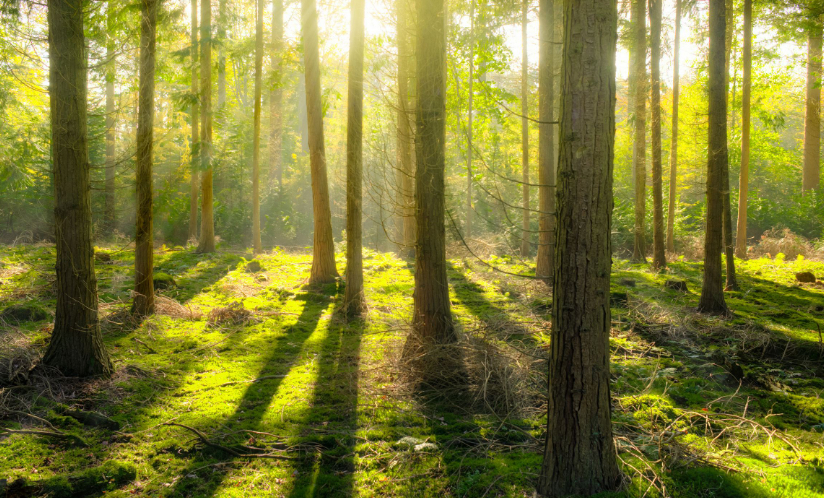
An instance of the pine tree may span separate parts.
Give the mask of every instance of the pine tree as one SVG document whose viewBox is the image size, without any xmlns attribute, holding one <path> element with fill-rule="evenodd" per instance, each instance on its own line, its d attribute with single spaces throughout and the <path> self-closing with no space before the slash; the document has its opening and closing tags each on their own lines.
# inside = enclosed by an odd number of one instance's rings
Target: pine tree
<svg viewBox="0 0 824 498">
<path fill-rule="evenodd" d="M 675 252 L 674 235 L 674 227 L 677 195 L 678 137 L 678 121 L 680 82 L 679 66 L 680 62 L 680 47 L 681 13 L 682 5 L 681 0 L 675 0 L 675 30 L 673 56 L 672 123 L 671 132 L 670 167 L 669 198 L 667 224 L 667 238 L 666 243 L 667 251 Z"/>
<path fill-rule="evenodd" d="M 752 0 L 744 0 L 743 11 L 744 28 L 743 53 L 743 78 L 741 152 L 741 161 L 739 181 L 739 192 L 736 247 L 735 254 L 740 258 L 747 258 L 747 223 L 750 143 L 751 83 L 752 61 Z"/>
<path fill-rule="evenodd" d="M 665 242 L 663 211 L 662 161 L 661 144 L 661 106 L 660 102 L 661 94 L 660 85 L 661 30 L 662 12 L 662 0 L 649 0 L 650 31 L 651 79 L 651 100 L 652 164 L 653 204 L 653 259 L 652 268 L 660 270 L 666 266 Z"/>
<path fill-rule="evenodd" d="M 822 57 L 822 24 L 820 20 L 812 16 L 808 30 L 808 46 L 807 69 L 806 97 L 804 131 L 804 145 L 802 179 L 802 191 L 819 189 L 820 169 L 820 112 Z"/>
<path fill-rule="evenodd" d="M 397 116 L 398 166 L 396 175 L 398 188 L 397 199 L 399 210 L 399 231 L 401 244 L 401 254 L 407 257 L 414 257 L 415 233 L 415 192 L 414 111 L 411 96 L 414 90 L 414 85 L 410 85 L 411 75 L 410 66 L 414 66 L 414 56 L 412 52 L 412 40 L 410 22 L 412 15 L 409 0 L 396 0 L 398 60 L 398 105 Z"/>
<path fill-rule="evenodd" d="M 199 108 L 198 85 L 198 38 L 197 33 L 198 27 L 197 23 L 198 5 L 197 0 L 191 0 L 191 55 L 192 59 L 191 74 L 191 89 L 193 100 L 191 106 L 191 130 L 190 197 L 190 208 L 188 234 L 189 241 L 197 240 L 198 233 L 197 220 L 198 213 L 199 167 L 200 158 L 199 151 Z"/>
<path fill-rule="evenodd" d="M 263 0 L 256 0 L 256 27 L 255 50 L 255 75 L 253 131 L 253 164 L 252 187 L 252 223 L 253 253 L 258 254 L 262 251 L 260 221 L 260 156 L 261 112 L 262 80 L 263 38 Z"/>
<path fill-rule="evenodd" d="M 632 0 L 631 10 L 632 44 L 630 51 L 631 67 L 631 76 L 630 87 L 633 92 L 634 112 L 634 130 L 633 165 L 635 188 L 635 209 L 634 246 L 632 260 L 636 262 L 646 262 L 646 234 L 645 227 L 646 205 L 646 109 L 647 87 L 646 62 L 646 0 Z"/>
<path fill-rule="evenodd" d="M 108 0 L 107 4 L 106 27 L 106 61 L 107 65 L 105 77 L 106 111 L 105 160 L 105 203 L 104 224 L 107 235 L 111 235 L 116 226 L 115 193 L 115 184 L 116 168 L 115 155 L 116 123 L 114 93 L 114 83 L 116 76 L 116 49 L 114 33 L 115 25 L 115 0 Z"/>
<path fill-rule="evenodd" d="M 202 177 L 201 188 L 201 224 L 200 237 L 197 251 L 203 253 L 215 252 L 215 243 L 213 209 L 212 135 L 211 72 L 211 2 L 207 0 L 201 0 L 200 52 L 201 128 L 201 137 L 199 147 Z"/>
<path fill-rule="evenodd" d="M 555 207 L 555 154 L 554 139 L 555 131 L 553 105 L 555 96 L 554 83 L 554 41 L 555 35 L 554 0 L 541 0 L 539 8 L 539 113 L 541 122 L 539 127 L 539 241 L 536 262 L 536 276 L 551 284 L 552 279 L 554 256 Z"/>
<path fill-rule="evenodd" d="M 529 163 L 528 106 L 528 42 L 527 33 L 528 21 L 527 17 L 529 0 L 522 0 L 521 24 L 522 32 L 521 90 L 521 138 L 522 172 L 522 233 L 520 251 L 522 257 L 528 257 L 530 253 L 530 218 Z"/>
<path fill-rule="evenodd" d="M 281 85 L 283 41 L 283 0 L 273 0 L 272 39 L 271 54 L 273 81 L 270 99 L 270 117 L 271 123 L 269 143 L 269 159 L 270 163 L 268 181 L 270 191 L 276 181 L 278 196 L 282 195 L 282 152 L 281 148 L 282 140 L 281 134 L 282 122 L 282 89 Z"/>
</svg>

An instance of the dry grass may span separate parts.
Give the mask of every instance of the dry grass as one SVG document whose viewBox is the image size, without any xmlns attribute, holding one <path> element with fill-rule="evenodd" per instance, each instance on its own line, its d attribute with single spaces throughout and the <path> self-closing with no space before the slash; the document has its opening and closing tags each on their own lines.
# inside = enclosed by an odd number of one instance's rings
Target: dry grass
<svg viewBox="0 0 824 498">
<path fill-rule="evenodd" d="M 237 301 L 225 307 L 216 308 L 209 312 L 207 319 L 208 324 L 212 326 L 219 325 L 237 325 L 247 323 L 253 319 L 253 313 L 245 308 L 241 301 Z"/>
<path fill-rule="evenodd" d="M 763 234 L 760 241 L 748 250 L 751 257 L 774 257 L 780 253 L 784 254 L 787 259 L 795 259 L 800 255 L 808 259 L 822 258 L 822 251 L 817 251 L 811 242 L 801 236 L 794 233 L 786 228 L 781 229 L 771 229 Z"/>
</svg>

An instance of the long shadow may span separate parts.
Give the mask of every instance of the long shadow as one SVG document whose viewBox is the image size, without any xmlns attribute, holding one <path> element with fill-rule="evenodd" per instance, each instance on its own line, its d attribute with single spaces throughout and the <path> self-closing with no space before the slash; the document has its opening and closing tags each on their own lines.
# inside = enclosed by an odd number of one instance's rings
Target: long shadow
<svg viewBox="0 0 824 498">
<path fill-rule="evenodd" d="M 284 359 L 279 352 L 290 340 L 299 340 L 301 344 L 305 343 L 317 328 L 321 317 L 332 301 L 331 296 L 312 293 L 308 293 L 295 298 L 305 302 L 300 316 L 288 335 L 282 335 L 277 338 L 258 372 L 258 377 L 279 375 L 283 377 L 273 377 L 248 385 L 237 405 L 233 414 L 219 426 L 224 429 L 257 429 L 261 422 L 284 377 L 293 367 L 300 356 L 301 348 L 296 348 L 294 354 Z M 177 482 L 164 494 L 168 496 L 188 496 L 213 497 L 224 480 L 225 474 L 209 472 L 205 477 L 198 474 L 206 463 L 213 463 L 217 460 L 229 462 L 235 459 L 232 455 L 224 453 L 215 454 L 211 449 L 206 455 L 202 450 L 178 476 Z M 299 331 L 302 336 L 298 339 L 294 334 Z"/>
<path fill-rule="evenodd" d="M 166 293 L 183 304 L 220 280 L 233 270 L 242 259 L 240 256 L 231 253 L 199 254 L 193 254 L 191 250 L 176 252 L 165 258 L 158 258 L 157 270 L 173 274 L 179 273 L 182 268 L 188 270 L 191 266 L 186 260 L 194 257 L 198 259 L 195 265 L 207 260 L 209 264 L 192 275 L 176 278 L 178 286 Z"/>
</svg>

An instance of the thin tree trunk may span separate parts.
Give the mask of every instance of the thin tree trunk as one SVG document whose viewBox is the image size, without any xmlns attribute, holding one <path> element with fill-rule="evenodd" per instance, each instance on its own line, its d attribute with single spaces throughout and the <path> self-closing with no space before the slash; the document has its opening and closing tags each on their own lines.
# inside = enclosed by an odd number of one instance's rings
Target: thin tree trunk
<svg viewBox="0 0 824 498">
<path fill-rule="evenodd" d="M 723 194 L 723 207 L 722 222 L 723 240 L 726 268 L 726 282 L 725 289 L 730 290 L 738 289 L 736 277 L 734 258 L 734 247 L 732 234 L 730 181 L 729 180 L 729 161 L 727 158 L 722 172 Z M 725 7 L 726 24 L 725 31 L 725 64 L 724 68 L 725 84 L 726 108 L 730 110 L 730 72 L 732 45 L 734 30 L 734 17 L 733 0 L 726 0 Z M 733 120 L 727 120 L 728 128 Z"/>
<path fill-rule="evenodd" d="M 262 78 L 263 42 L 263 13 L 264 9 L 263 0 L 257 0 L 255 59 L 255 72 L 253 140 L 252 204 L 253 254 L 259 254 L 262 250 L 260 220 L 260 153 Z"/>
<path fill-rule="evenodd" d="M 475 50 L 475 0 L 471 0 L 470 7 L 470 37 L 469 60 L 468 103 L 467 144 L 467 148 L 466 165 L 467 169 L 466 186 L 466 212 L 465 219 L 464 238 L 468 240 L 472 235 L 472 222 L 473 215 L 472 198 L 473 176 L 472 170 L 473 148 L 473 122 L 474 88 L 475 68 L 474 64 Z"/>
<path fill-rule="evenodd" d="M 521 135 L 522 141 L 521 145 L 522 151 L 522 211 L 523 215 L 522 222 L 522 232 L 520 252 L 522 257 L 528 257 L 530 253 L 530 219 L 529 164 L 528 107 L 528 73 L 527 26 L 528 0 L 522 0 L 521 22 L 522 26 L 522 53 L 521 76 Z"/>
<path fill-rule="evenodd" d="M 219 19 L 217 25 L 218 57 L 218 94 L 217 109 L 221 110 L 225 104 L 226 98 L 226 57 L 225 52 L 226 30 L 226 0 L 219 0 Z"/>
<path fill-rule="evenodd" d="M 107 36 L 106 55 L 107 65 L 105 90 L 106 94 L 106 124 L 105 147 L 105 206 L 104 221 L 106 235 L 111 235 L 116 227 L 115 202 L 115 139 L 116 127 L 114 93 L 114 82 L 116 75 L 115 44 L 114 35 L 115 11 L 114 0 L 107 0 Z"/>
<path fill-rule="evenodd" d="M 82 0 L 49 0 L 48 4 L 51 143 L 54 176 L 57 297 L 55 323 L 48 346 L 43 358 L 43 363 L 56 368 L 66 376 L 110 375 L 113 371 L 112 364 L 103 346 L 99 325 L 97 283 L 95 274 L 90 191 L 90 174 L 87 143 L 87 74 L 84 31 L 84 6 Z"/>
<path fill-rule="evenodd" d="M 309 284 L 332 282 L 338 275 L 335 265 L 334 244 L 331 223 L 330 199 L 329 197 L 322 116 L 320 70 L 317 13 L 315 0 L 302 0 L 302 24 L 304 51 L 306 102 L 313 200 L 314 231 L 313 260 L 309 280 Z"/>
<path fill-rule="evenodd" d="M 152 314 L 155 310 L 155 301 L 153 281 L 153 206 L 152 179 L 155 69 L 157 0 L 141 0 L 141 24 L 139 82 L 139 101 L 136 162 L 137 214 L 135 245 L 135 294 L 132 306 L 132 313 L 141 316 Z"/>
<path fill-rule="evenodd" d="M 271 124 L 269 146 L 270 144 L 270 165 L 268 182 L 270 190 L 275 182 L 277 183 L 278 195 L 282 195 L 282 152 L 281 148 L 282 140 L 282 86 L 283 34 L 283 0 L 273 0 L 272 41 L 271 56 L 273 76 L 273 84 L 271 94 Z"/>
<path fill-rule="evenodd" d="M 407 257 L 414 257 L 415 233 L 415 195 L 414 191 L 415 169 L 414 163 L 415 157 L 413 121 L 414 117 L 413 106 L 411 102 L 410 69 L 413 60 L 410 21 L 411 14 L 408 0 L 396 0 L 398 59 L 398 126 L 397 130 L 398 152 L 398 166 L 396 175 L 398 187 L 398 197 L 397 202 L 400 207 L 400 225 L 401 253 Z"/>
<path fill-rule="evenodd" d="M 622 482 L 611 427 L 609 354 L 609 333 L 611 325 L 609 296 L 611 261 L 611 216 L 613 205 L 613 159 L 615 124 L 615 52 L 617 36 L 617 4 L 610 0 L 580 0 L 565 3 L 564 56 L 561 80 L 565 83 L 562 91 L 558 185 L 558 224 L 553 284 L 552 328 L 550 345 L 547 437 L 538 490 L 544 496 L 590 495 L 619 489 Z"/>
<path fill-rule="evenodd" d="M 805 116 L 803 165 L 802 176 L 802 191 L 818 189 L 820 174 L 820 107 L 822 59 L 822 25 L 819 21 L 808 32 L 808 49 L 806 99 Z"/>
<path fill-rule="evenodd" d="M 536 276 L 551 284 L 554 260 L 555 202 L 555 152 L 554 141 L 555 129 L 553 124 L 547 124 L 554 121 L 553 103 L 555 98 L 554 83 L 555 50 L 553 45 L 555 37 L 554 0 L 541 0 L 539 8 L 539 44 L 539 104 L 540 108 L 539 143 L 539 241 L 536 262 Z"/>
<path fill-rule="evenodd" d="M 724 184 L 724 171 L 727 161 L 727 136 L 724 41 L 726 20 L 724 0 L 709 0 L 709 49 L 708 72 L 708 152 L 707 175 L 707 214 L 705 238 L 704 276 L 698 310 L 703 313 L 720 314 L 727 312 L 723 289 L 721 256 L 723 249 L 722 227 Z"/>
<path fill-rule="evenodd" d="M 743 63 L 742 127 L 741 166 L 739 180 L 739 192 L 736 247 L 736 255 L 742 259 L 747 257 L 747 224 L 749 163 L 750 149 L 750 120 L 752 53 L 752 0 L 744 0 L 743 12 L 744 20 Z"/>
<path fill-rule="evenodd" d="M 633 79 L 630 86 L 634 88 L 634 132 L 633 165 L 635 188 L 635 201 L 634 214 L 635 215 L 633 262 L 646 262 L 646 234 L 645 230 L 646 202 L 646 109 L 647 87 L 646 62 L 646 0 L 632 0 L 631 13 L 631 22 L 633 33 L 630 59 L 631 59 Z"/>
<path fill-rule="evenodd" d="M 678 145 L 678 123 L 680 80 L 679 66 L 680 62 L 680 42 L 681 20 L 681 0 L 676 0 L 675 29 L 673 61 L 673 100 L 671 133 L 670 166 L 669 199 L 667 225 L 667 251 L 671 252 L 675 252 L 674 241 L 674 230 L 676 205 L 677 187 L 677 171 L 678 159 L 677 155 Z"/>
<path fill-rule="evenodd" d="M 200 154 L 202 178 L 201 189 L 201 223 L 200 238 L 197 251 L 203 253 L 215 252 L 215 244 L 213 210 L 213 177 L 211 156 L 212 152 L 212 122 L 211 87 L 211 1 L 201 0 L 200 66 L 201 112 L 201 127 Z"/>
<path fill-rule="evenodd" d="M 351 19 L 349 61 L 349 72 L 347 146 L 347 249 L 346 284 L 342 311 L 348 316 L 362 315 L 366 308 L 363 284 L 362 244 L 362 140 L 363 118 L 363 75 L 364 53 L 364 18 L 365 4 L 364 0 L 351 0 Z"/>
<path fill-rule="evenodd" d="M 649 0 L 649 8 L 651 39 L 650 55 L 651 59 L 651 97 L 652 159 L 653 209 L 653 269 L 660 270 L 666 266 L 665 242 L 663 211 L 662 161 L 661 140 L 660 70 L 661 41 L 662 0 Z"/>
<path fill-rule="evenodd" d="M 191 0 L 191 54 L 192 58 L 191 77 L 191 90 L 193 97 L 191 108 L 191 151 L 190 172 L 191 176 L 190 187 L 190 208 L 188 241 L 197 241 L 198 192 L 200 151 L 199 142 L 199 118 L 198 73 L 198 47 L 197 0 Z"/>
</svg>

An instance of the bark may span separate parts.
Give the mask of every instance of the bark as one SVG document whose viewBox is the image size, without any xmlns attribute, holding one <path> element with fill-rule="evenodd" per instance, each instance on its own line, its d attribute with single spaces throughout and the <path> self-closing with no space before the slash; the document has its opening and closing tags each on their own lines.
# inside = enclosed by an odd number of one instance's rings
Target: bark
<svg viewBox="0 0 824 498">
<path fill-rule="evenodd" d="M 554 0 L 541 0 L 539 8 L 539 109 L 540 120 L 539 131 L 539 240 L 536 262 L 536 276 L 551 284 L 554 260 L 555 218 L 555 149 L 554 145 L 555 125 L 550 123 L 554 120 L 553 102 L 555 97 L 554 82 L 554 49 L 553 45 L 555 37 Z"/>
<path fill-rule="evenodd" d="M 727 309 L 723 293 L 721 256 L 723 249 L 722 231 L 724 176 L 727 160 L 727 137 L 724 41 L 726 20 L 724 0 L 709 0 L 709 49 L 708 72 L 708 152 L 707 175 L 707 214 L 704 252 L 705 250 L 703 283 L 698 310 L 705 313 L 718 314 L 726 313 Z"/>
<path fill-rule="evenodd" d="M 348 316 L 361 315 L 366 309 L 366 305 L 363 287 L 362 241 L 362 154 L 363 102 L 364 29 L 365 0 L 351 0 L 351 11 L 350 47 L 349 52 L 347 152 L 347 248 L 346 284 L 343 302 L 343 312 Z"/>
<path fill-rule="evenodd" d="M 473 176 L 472 170 L 473 148 L 473 122 L 474 88 L 475 67 L 474 63 L 475 51 L 475 0 L 472 0 L 470 4 L 470 38 L 469 61 L 468 98 L 467 150 L 466 161 L 467 172 L 466 183 L 466 209 L 464 233 L 464 238 L 468 240 L 472 235 L 472 221 L 473 215 L 472 198 Z"/>
<path fill-rule="evenodd" d="M 257 0 L 255 58 L 255 75 L 253 131 L 253 158 L 252 191 L 252 222 L 253 244 L 253 254 L 258 254 L 262 252 L 262 247 L 260 229 L 260 149 L 262 81 L 263 40 L 263 15 L 264 9 L 263 0 Z"/>
<path fill-rule="evenodd" d="M 631 85 L 634 89 L 634 134 L 633 165 L 635 188 L 635 199 L 634 214 L 635 218 L 634 237 L 634 246 L 632 260 L 636 262 L 646 262 L 646 234 L 645 229 L 646 203 L 646 109 L 647 87 L 646 62 L 646 15 L 645 0 L 632 0 L 631 13 L 631 22 L 633 33 L 631 50 L 632 78 Z"/>
<path fill-rule="evenodd" d="M 722 201 L 723 205 L 722 214 L 722 231 L 726 268 L 726 290 L 733 290 L 738 288 L 736 278 L 734 258 L 734 247 L 732 234 L 730 186 L 729 175 L 729 159 L 724 164 L 722 173 L 723 193 Z M 725 63 L 724 67 L 725 85 L 726 107 L 730 110 L 730 72 L 732 45 L 734 30 L 734 19 L 733 0 L 726 0 L 725 9 L 726 24 L 725 29 Z"/>
<path fill-rule="evenodd" d="M 667 225 L 667 242 L 666 240 L 667 251 L 671 252 L 675 252 L 674 241 L 674 229 L 676 205 L 677 185 L 677 171 L 678 159 L 677 155 L 678 145 L 678 120 L 680 85 L 680 76 L 679 72 L 680 56 L 681 7 L 681 0 L 676 0 L 675 27 L 673 62 L 673 101 L 671 133 L 670 166 L 669 199 Z"/>
<path fill-rule="evenodd" d="M 83 21 L 84 13 L 82 0 L 48 0 L 50 116 L 51 124 L 55 204 L 54 214 L 56 245 L 57 302 L 54 328 L 42 363 L 56 368 L 66 376 L 110 375 L 113 370 L 112 364 L 103 346 L 99 325 L 97 287 L 94 265 L 90 187 L 90 167 L 88 159 L 87 130 L 87 75 Z"/>
<path fill-rule="evenodd" d="M 116 75 L 116 66 L 115 53 L 116 49 L 114 36 L 115 8 L 113 0 L 108 0 L 107 5 L 107 34 L 106 57 L 107 63 L 105 91 L 106 95 L 106 110 L 105 161 L 105 185 L 104 222 L 106 234 L 111 235 L 116 226 L 115 203 L 115 170 L 116 166 L 115 157 L 115 137 L 116 127 L 114 93 L 114 82 Z"/>
<path fill-rule="evenodd" d="M 609 0 L 580 0 L 565 3 L 564 52 L 562 75 L 563 86 L 560 116 L 560 140 L 558 186 L 558 224 L 553 285 L 553 302 L 549 376 L 547 439 L 538 490 L 544 496 L 590 495 L 618 489 L 622 482 L 612 435 L 610 412 L 609 334 L 611 323 L 609 296 L 611 261 L 611 214 L 613 206 L 613 166 L 615 123 L 615 51 L 617 35 L 616 3 Z"/>
<path fill-rule="evenodd" d="M 322 116 L 317 13 L 315 0 L 302 0 L 302 31 L 304 47 L 304 56 L 307 118 L 308 122 L 308 145 L 310 153 L 310 161 L 313 198 L 314 232 L 313 259 L 309 280 L 309 284 L 332 282 L 338 275 L 335 265 L 330 204 L 327 175 Z"/>
<path fill-rule="evenodd" d="M 398 72 L 398 124 L 397 128 L 398 154 L 398 166 L 396 175 L 398 187 L 398 198 L 397 202 L 400 207 L 400 225 L 401 253 L 407 257 L 414 257 L 415 231 L 415 199 L 414 195 L 415 165 L 414 132 L 413 126 L 414 114 L 411 95 L 413 89 L 410 83 L 411 76 L 409 67 L 413 66 L 412 41 L 410 23 L 411 14 L 408 0 L 396 0 L 397 16 Z"/>
<path fill-rule="evenodd" d="M 219 0 L 218 8 L 219 12 L 219 19 L 217 25 L 218 57 L 218 94 L 217 109 L 222 109 L 226 100 L 226 57 L 225 53 L 226 23 L 226 0 Z"/>
<path fill-rule="evenodd" d="M 270 190 L 276 181 L 278 194 L 282 195 L 282 90 L 281 83 L 283 52 L 283 0 L 273 0 L 272 39 L 271 57 L 273 76 L 273 85 L 270 98 L 271 126 L 269 143 L 270 151 L 270 161 L 268 182 Z"/>
<path fill-rule="evenodd" d="M 417 44 L 416 161 L 416 253 L 413 327 L 419 339 L 425 344 L 440 344 L 454 342 L 456 337 L 451 313 L 446 269 L 445 230 L 445 69 L 446 42 L 443 17 L 445 13 L 444 0 L 417 0 Z"/>
<path fill-rule="evenodd" d="M 649 9 L 651 38 L 650 42 L 651 70 L 651 102 L 652 161 L 653 207 L 653 269 L 660 270 L 666 266 L 665 242 L 663 211 L 661 132 L 660 73 L 661 41 L 662 0 L 649 0 Z"/>
<path fill-rule="evenodd" d="M 742 126 L 741 163 L 739 181 L 739 193 L 736 246 L 735 255 L 742 259 L 747 257 L 747 224 L 749 163 L 750 153 L 750 121 L 752 54 L 752 0 L 744 0 L 743 13 L 744 21 L 743 62 Z"/>
<path fill-rule="evenodd" d="M 199 131 L 198 127 L 199 121 L 198 72 L 198 67 L 197 0 L 191 0 L 191 54 L 192 58 L 191 77 L 191 91 L 194 99 L 191 108 L 191 157 L 190 168 L 191 172 L 190 191 L 190 207 L 188 241 L 197 241 L 198 190 L 199 168 Z"/>
<path fill-rule="evenodd" d="M 211 88 L 211 2 L 203 0 L 201 4 L 200 37 L 200 57 L 201 61 L 200 68 L 201 110 L 200 169 L 202 173 L 201 192 L 201 231 L 197 251 L 203 253 L 215 252 L 215 245 L 213 211 L 213 194 L 212 149 L 212 123 Z"/>
<path fill-rule="evenodd" d="M 521 24 L 522 28 L 522 53 L 521 76 L 521 103 L 522 173 L 522 210 L 523 214 L 522 223 L 522 232 L 520 252 L 522 257 L 528 257 L 530 253 L 530 219 L 529 164 L 528 107 L 528 76 L 527 25 L 528 0 L 522 0 Z"/>
<path fill-rule="evenodd" d="M 808 49 L 806 95 L 802 181 L 802 191 L 818 189 L 820 174 L 820 109 L 822 58 L 822 25 L 819 21 L 808 32 Z"/>
<path fill-rule="evenodd" d="M 141 29 L 139 63 L 139 101 L 136 164 L 137 214 L 135 244 L 135 294 L 132 306 L 132 313 L 141 316 L 152 314 L 155 310 L 155 300 L 153 282 L 153 219 L 152 166 L 155 71 L 156 25 L 158 0 L 141 0 Z"/>
</svg>

